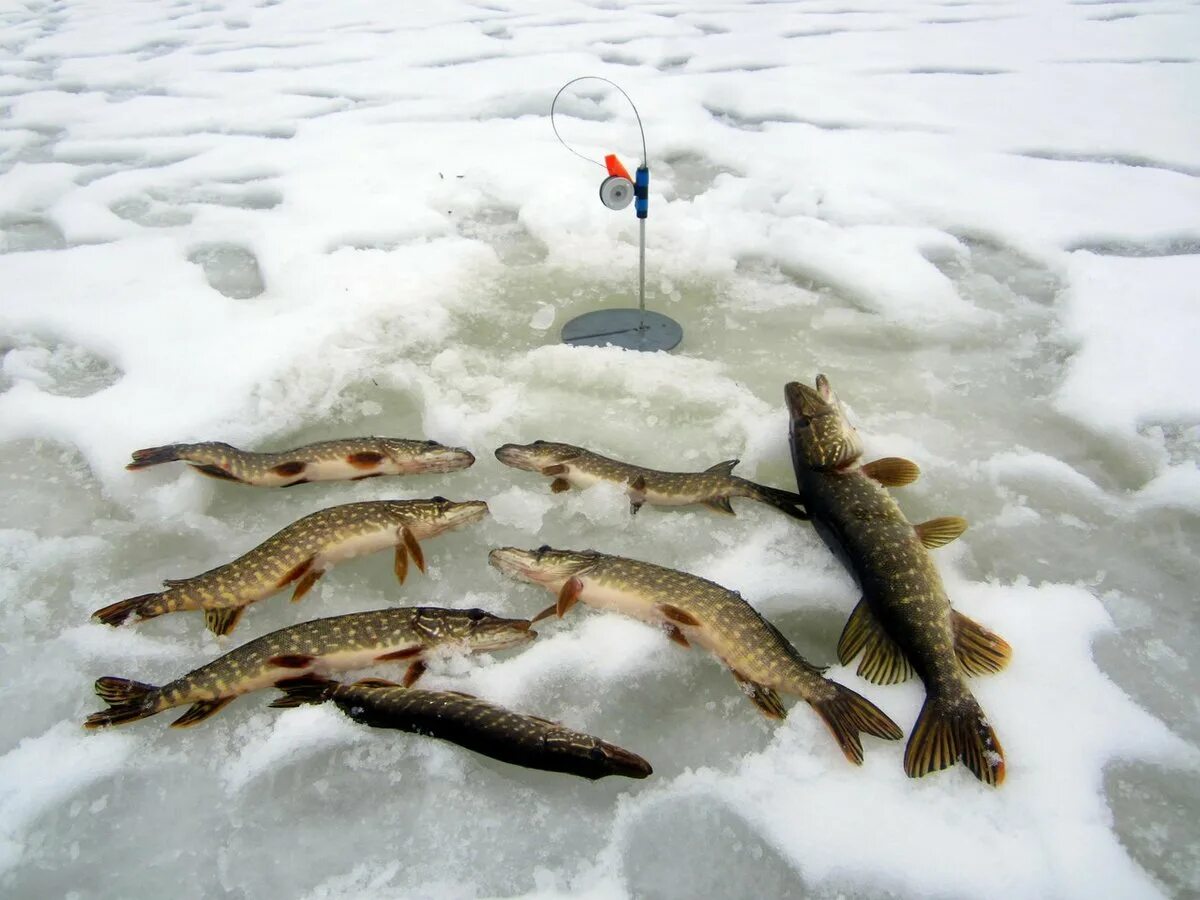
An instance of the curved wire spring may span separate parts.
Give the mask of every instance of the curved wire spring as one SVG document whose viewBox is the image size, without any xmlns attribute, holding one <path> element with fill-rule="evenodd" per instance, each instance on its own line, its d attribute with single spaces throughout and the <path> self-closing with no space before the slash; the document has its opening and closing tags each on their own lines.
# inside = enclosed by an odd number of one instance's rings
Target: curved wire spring
<svg viewBox="0 0 1200 900">
<path fill-rule="evenodd" d="M 616 83 L 604 77 L 587 75 L 574 78 L 562 86 L 555 95 L 550 108 L 550 121 L 556 137 L 567 150 L 585 160 L 606 169 L 604 163 L 586 156 L 568 145 L 559 132 L 555 120 L 555 107 L 562 94 L 571 86 L 583 80 L 597 80 L 607 83 L 621 93 L 629 103 L 636 117 L 642 142 L 642 167 L 648 167 L 648 157 L 644 130 L 638 109 L 627 93 Z"/>
</svg>

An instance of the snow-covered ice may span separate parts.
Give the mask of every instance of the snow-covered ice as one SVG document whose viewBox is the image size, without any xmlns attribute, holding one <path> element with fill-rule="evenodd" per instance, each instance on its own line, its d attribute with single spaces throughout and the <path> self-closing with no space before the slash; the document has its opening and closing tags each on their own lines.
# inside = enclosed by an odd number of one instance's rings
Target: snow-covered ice
<svg viewBox="0 0 1200 900">
<path fill-rule="evenodd" d="M 1200 6 L 1186 0 L 861 0 L 396 3 L 306 0 L 30 0 L 0 5 L 0 675 L 0 892 L 7 896 L 244 897 L 1125 897 L 1200 894 L 1200 627 L 1194 596 L 1200 577 L 1200 320 Z M 579 610 L 523 651 L 434 664 L 426 679 L 588 730 L 648 757 L 650 780 L 589 783 L 505 766 L 439 742 L 361 728 L 331 709 L 267 710 L 265 694 L 241 699 L 199 729 L 168 731 L 164 715 L 110 734 L 83 733 L 94 678 L 108 673 L 159 683 L 209 660 L 222 649 L 189 614 L 114 630 L 86 621 L 90 610 L 228 560 L 290 521 L 327 504 L 387 496 L 488 499 L 493 518 L 428 544 L 429 572 L 398 589 L 384 558 L 340 565 L 297 607 L 275 598 L 248 611 L 235 643 L 309 617 L 415 602 L 532 615 L 549 597 L 488 568 L 485 551 L 499 545 L 591 547 L 693 571 L 741 591 L 815 662 L 828 664 L 856 592 L 810 528 L 742 500 L 733 519 L 698 510 L 629 512 L 615 489 L 552 495 L 543 477 L 502 467 L 490 453 L 503 442 L 557 439 L 658 468 L 697 469 L 738 456 L 740 475 L 791 487 L 782 384 L 824 371 L 846 400 L 872 454 L 913 457 L 924 475 L 897 495 L 911 520 L 962 513 L 973 528 L 937 556 L 955 605 L 1005 636 L 1016 650 L 1008 671 L 973 683 L 1008 752 L 1008 783 L 987 790 L 960 767 L 916 782 L 902 774 L 902 746 L 868 740 L 863 769 L 850 768 L 813 715 L 800 706 L 779 726 L 763 721 L 716 662 L 632 621 Z M 635 98 L 646 125 L 652 180 L 647 299 L 684 326 L 684 343 L 671 355 L 560 347 L 556 333 L 574 314 L 636 302 L 636 221 L 597 202 L 600 172 L 561 148 L 547 118 L 553 92 L 583 73 L 614 78 Z M 478 464 L 455 474 L 261 491 L 207 481 L 177 466 L 127 474 L 130 450 L 168 442 L 218 439 L 261 449 L 361 433 L 430 438 L 475 450 Z M 573 146 L 637 163 L 637 134 L 625 102 L 593 81 L 562 99 L 560 128 Z M 830 674 L 869 696 L 908 731 L 922 702 L 919 685 L 874 687 L 839 665 Z"/>
</svg>

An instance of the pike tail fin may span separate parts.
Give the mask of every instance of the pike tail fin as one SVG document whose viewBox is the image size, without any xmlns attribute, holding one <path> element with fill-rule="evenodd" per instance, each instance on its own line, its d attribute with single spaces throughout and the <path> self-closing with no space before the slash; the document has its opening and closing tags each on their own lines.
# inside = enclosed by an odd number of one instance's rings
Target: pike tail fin
<svg viewBox="0 0 1200 900">
<path fill-rule="evenodd" d="M 961 760 L 979 780 L 995 788 L 1004 782 L 1005 774 L 1005 759 L 999 740 L 978 703 L 972 695 L 964 691 L 955 701 L 949 702 L 937 695 L 928 695 L 915 725 L 906 750 L 904 762 L 906 774 L 910 777 L 921 777 L 931 772 L 944 769 Z"/>
<path fill-rule="evenodd" d="M 743 479 L 738 479 L 746 490 L 747 497 L 774 507 L 792 517 L 802 520 L 808 520 L 809 516 L 805 508 L 803 498 L 800 494 L 760 484 Z"/>
<path fill-rule="evenodd" d="M 275 684 L 284 694 L 268 705 L 273 708 L 292 708 L 307 704 L 319 704 L 329 699 L 340 682 L 311 676 L 302 676 L 297 678 L 281 680 Z"/>
<path fill-rule="evenodd" d="M 158 686 L 122 678 L 106 676 L 98 679 L 95 683 L 95 693 L 109 704 L 109 708 L 89 715 L 85 721 L 84 727 L 90 729 L 126 724 L 153 715 L 159 711 L 157 700 Z"/>
<path fill-rule="evenodd" d="M 859 734 L 864 733 L 885 739 L 898 740 L 904 735 L 901 729 L 881 710 L 861 695 L 835 682 L 828 682 L 838 690 L 834 697 L 828 700 L 809 702 L 813 709 L 822 718 L 849 761 L 860 766 L 863 759 L 863 750 Z"/>
<path fill-rule="evenodd" d="M 156 592 L 129 598 L 99 609 L 92 613 L 92 618 L 96 619 L 105 624 L 113 626 L 119 626 L 123 624 L 132 616 L 142 619 L 152 618 L 161 614 L 163 610 L 153 610 L 150 605 L 161 597 L 162 592 Z"/>
<path fill-rule="evenodd" d="M 132 461 L 126 466 L 126 470 L 136 470 L 172 461 L 177 461 L 184 458 L 182 454 L 186 446 L 182 444 L 168 445 L 137 450 L 132 453 Z"/>
</svg>

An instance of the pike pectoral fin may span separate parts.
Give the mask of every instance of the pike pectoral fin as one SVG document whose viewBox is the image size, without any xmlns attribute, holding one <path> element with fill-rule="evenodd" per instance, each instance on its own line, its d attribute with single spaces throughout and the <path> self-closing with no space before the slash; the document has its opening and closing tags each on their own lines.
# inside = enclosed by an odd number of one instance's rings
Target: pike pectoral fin
<svg viewBox="0 0 1200 900">
<path fill-rule="evenodd" d="M 199 701 L 195 703 L 180 717 L 171 723 L 169 727 L 176 728 L 189 727 L 205 720 L 218 712 L 234 699 L 233 695 L 209 701 Z"/>
<path fill-rule="evenodd" d="M 323 570 L 310 569 L 301 578 L 297 583 L 291 599 L 293 603 L 298 602 L 324 574 Z"/>
<path fill-rule="evenodd" d="M 394 569 L 395 574 L 400 584 L 404 584 L 408 570 L 408 554 L 403 544 L 400 544 L 395 547 Z"/>
<path fill-rule="evenodd" d="M 950 543 L 961 535 L 968 528 L 968 523 L 964 518 L 956 516 L 947 516 L 930 520 L 914 527 L 924 547 L 928 549 L 935 549 Z"/>
<path fill-rule="evenodd" d="M 575 576 L 565 582 L 559 593 L 555 609 L 557 615 L 560 619 L 579 601 L 583 588 L 583 582 Z"/>
<path fill-rule="evenodd" d="M 386 661 L 395 661 L 410 658 L 421 653 L 423 649 L 419 646 L 415 646 L 386 653 L 376 657 L 376 660 L 381 662 Z"/>
<path fill-rule="evenodd" d="M 362 687 L 370 687 L 389 688 L 402 686 L 397 683 L 386 679 L 375 677 L 370 677 L 357 680 L 352 685 Z"/>
<path fill-rule="evenodd" d="M 860 651 L 864 653 L 857 670 L 859 675 L 876 684 L 893 684 L 906 681 L 914 675 L 914 670 L 900 648 L 886 633 L 870 609 L 864 597 L 855 608 L 844 629 L 838 644 L 838 659 L 843 664 L 848 664 Z"/>
<path fill-rule="evenodd" d="M 424 574 L 426 570 L 426 566 L 422 550 L 416 538 L 411 529 L 406 526 L 401 526 L 400 534 L 404 545 L 418 569 Z"/>
<path fill-rule="evenodd" d="M 275 667 L 297 669 L 306 668 L 312 664 L 318 657 L 304 654 L 285 654 L 271 657 L 267 659 L 267 663 Z"/>
<path fill-rule="evenodd" d="M 427 669 L 426 663 L 421 660 L 416 660 L 407 669 L 402 681 L 403 687 L 410 687 L 417 682 Z"/>
<path fill-rule="evenodd" d="M 571 486 L 569 481 L 565 478 L 557 477 L 551 482 L 551 489 L 553 493 L 560 493 L 569 491 Z"/>
<path fill-rule="evenodd" d="M 555 603 L 541 611 L 530 620 L 532 624 L 552 616 L 556 614 L 557 610 L 557 603 Z"/>
<path fill-rule="evenodd" d="M 672 622 L 689 626 L 701 626 L 700 620 L 686 611 L 672 604 L 658 604 L 657 609 L 661 615 Z"/>
<path fill-rule="evenodd" d="M 232 632 L 236 627 L 245 610 L 245 606 L 209 609 L 205 610 L 205 627 L 217 636 L 225 636 Z"/>
<path fill-rule="evenodd" d="M 861 469 L 864 474 L 886 487 L 901 487 L 914 483 L 919 478 L 920 470 L 916 463 L 906 459 L 897 457 L 887 457 L 864 464 Z"/>
<path fill-rule="evenodd" d="M 704 505 L 718 512 L 731 516 L 735 515 L 729 497 L 722 497 L 704 501 Z"/>
<path fill-rule="evenodd" d="M 665 624 L 664 629 L 668 637 L 674 642 L 685 648 L 690 649 L 691 645 L 677 625 Z"/>
<path fill-rule="evenodd" d="M 540 470 L 543 475 L 550 476 L 556 476 L 561 475 L 567 472 L 567 466 L 563 464 L 556 464 L 544 467 Z"/>
<path fill-rule="evenodd" d="M 274 474 L 280 477 L 290 477 L 298 475 L 304 471 L 306 467 L 306 462 L 295 460 L 282 463 L 273 467 L 270 471 Z"/>
<path fill-rule="evenodd" d="M 1011 658 L 1012 648 L 1004 639 L 983 627 L 968 617 L 956 611 L 951 612 L 955 651 L 957 657 L 964 670 L 971 675 L 999 672 L 1006 667 Z"/>
<path fill-rule="evenodd" d="M 787 712 L 778 694 L 774 689 L 753 681 L 736 670 L 731 670 L 741 689 L 766 717 L 777 720 L 786 719 Z"/>
</svg>

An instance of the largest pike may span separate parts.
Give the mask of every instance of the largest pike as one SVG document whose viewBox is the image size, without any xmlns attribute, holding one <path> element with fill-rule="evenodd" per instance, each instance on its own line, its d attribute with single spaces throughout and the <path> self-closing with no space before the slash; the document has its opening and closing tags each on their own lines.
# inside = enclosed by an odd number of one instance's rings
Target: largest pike
<svg viewBox="0 0 1200 900">
<path fill-rule="evenodd" d="M 807 518 L 796 494 L 750 481 L 731 473 L 740 460 L 734 459 L 718 463 L 702 472 L 671 472 L 652 469 L 616 460 L 575 445 L 539 440 L 527 445 L 507 444 L 494 451 L 498 460 L 511 467 L 536 472 L 553 478 L 551 488 L 556 494 L 574 487 L 581 489 L 603 482 L 623 487 L 629 497 L 631 513 L 636 514 L 643 504 L 672 507 L 700 504 L 727 515 L 734 515 L 730 499 L 736 497 L 751 499 L 770 505 L 791 516 L 802 519 Z"/>
<path fill-rule="evenodd" d="M 452 609 L 407 606 L 318 619 L 281 629 L 253 640 L 161 687 L 112 676 L 102 677 L 95 682 L 95 692 L 111 706 L 88 717 L 84 726 L 89 729 L 129 723 L 178 706 L 191 705 L 183 715 L 172 723 L 172 727 L 187 727 L 207 719 L 242 694 L 300 679 L 373 666 L 378 663 L 401 661 L 409 663 L 405 683 L 412 684 L 423 674 L 426 656 L 440 649 L 473 652 L 499 650 L 536 638 L 528 620 L 499 618 L 479 609 Z"/>
<path fill-rule="evenodd" d="M 284 708 L 331 701 L 355 721 L 378 728 L 391 728 L 443 739 L 498 760 L 523 767 L 570 774 L 592 780 L 614 775 L 641 779 L 652 773 L 651 765 L 636 754 L 588 734 L 577 732 L 545 719 L 514 712 L 470 695 L 451 691 L 414 690 L 375 678 L 346 684 L 320 679 L 300 679 L 280 686 L 285 695 L 270 705 Z"/>
<path fill-rule="evenodd" d="M 406 579 L 409 555 L 422 572 L 426 566 L 419 541 L 482 518 L 488 511 L 484 501 L 455 502 L 437 496 L 429 500 L 371 501 L 339 505 L 315 512 L 291 524 L 235 560 L 191 578 L 165 581 L 166 590 L 126 599 L 97 610 L 92 616 L 105 624 L 120 625 L 133 616 L 142 620 L 175 611 L 204 609 L 207 628 L 218 636 L 228 634 L 235 628 L 246 607 L 295 583 L 292 600 L 297 602 L 328 569 L 340 561 L 395 546 L 395 572 L 401 584 Z"/>
<path fill-rule="evenodd" d="M 672 639 L 686 648 L 694 641 L 717 656 L 730 670 L 751 701 L 769 718 L 782 719 L 787 715 L 777 691 L 799 696 L 820 716 L 851 763 L 861 764 L 863 755 L 859 732 L 895 740 L 903 736 L 899 728 L 881 710 L 853 691 L 821 676 L 821 670 L 807 662 L 783 635 L 737 593 L 697 576 L 647 563 L 590 551 L 567 551 L 545 547 L 531 551 L 507 548 L 492 550 L 488 561 L 505 574 L 535 583 L 557 594 L 557 603 L 532 620 L 536 621 L 556 611 L 560 617 L 579 601 L 596 608 L 613 610 L 664 628 Z"/>
<path fill-rule="evenodd" d="M 818 375 L 815 389 L 796 382 L 786 384 L 785 395 L 790 414 L 792 455 L 800 492 L 818 533 L 847 566 L 861 586 L 864 595 L 846 624 L 837 649 L 843 665 L 863 651 L 858 673 L 876 684 L 898 683 L 918 674 L 926 687 L 926 699 L 907 746 L 903 765 L 911 778 L 946 768 L 961 759 L 980 780 L 996 787 L 1006 776 L 1003 750 L 993 728 L 967 685 L 965 675 L 1000 671 L 1010 659 L 1011 647 L 1002 639 L 951 608 L 943 583 L 928 551 L 955 539 L 966 527 L 965 519 L 945 516 L 913 527 L 884 487 L 908 484 L 918 476 L 915 463 L 893 458 L 861 464 L 862 444 L 825 376 Z"/>
<path fill-rule="evenodd" d="M 366 437 L 333 440 L 309 444 L 294 449 L 270 452 L 245 451 L 223 442 L 181 443 L 136 450 L 126 469 L 137 470 L 172 461 L 185 461 L 198 471 L 213 478 L 257 486 L 286 487 L 317 481 L 358 480 L 379 476 L 450 472 L 468 467 L 474 463 L 475 457 L 465 449 L 448 447 L 431 440 Z"/>
</svg>

